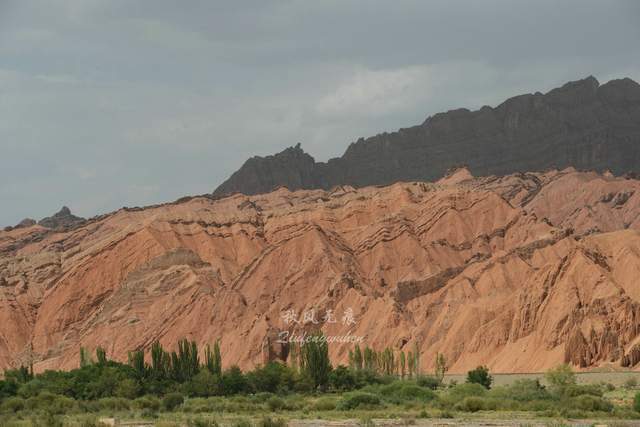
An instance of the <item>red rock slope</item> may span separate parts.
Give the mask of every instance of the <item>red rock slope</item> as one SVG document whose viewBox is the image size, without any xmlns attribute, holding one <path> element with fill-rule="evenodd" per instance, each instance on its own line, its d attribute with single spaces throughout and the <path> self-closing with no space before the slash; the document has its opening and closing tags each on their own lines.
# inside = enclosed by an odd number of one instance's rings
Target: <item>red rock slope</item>
<svg viewBox="0 0 640 427">
<path fill-rule="evenodd" d="M 571 170 L 474 179 L 463 169 L 436 183 L 401 183 L 381 188 L 374 187 L 292 192 L 285 189 L 258 196 L 236 195 L 216 201 L 202 196 L 148 209 L 123 210 L 92 220 L 69 232 L 53 231 L 37 225 L 0 233 L 0 369 L 35 356 L 37 369 L 76 367 L 79 347 L 105 346 L 110 357 L 125 361 L 128 350 L 150 346 L 157 339 L 170 348 L 183 336 L 203 344 L 220 338 L 224 363 L 250 367 L 265 360 L 265 339 L 288 327 L 282 314 L 291 308 L 296 315 L 315 308 L 317 321 L 330 309 L 336 316 L 336 323 L 320 322 L 326 335 L 341 335 L 349 331 L 373 347 L 412 350 L 416 342 L 421 349 L 423 370 L 430 368 L 436 352 L 444 352 L 455 373 L 486 363 L 495 372 L 541 371 L 566 360 L 582 367 L 610 364 L 632 366 L 640 361 L 640 273 L 640 181 Z M 334 345 L 330 348 L 335 361 L 346 361 L 347 345 Z M 342 317 L 352 308 L 355 324 L 343 324 Z M 279 352 L 271 345 L 271 358 Z"/>
</svg>

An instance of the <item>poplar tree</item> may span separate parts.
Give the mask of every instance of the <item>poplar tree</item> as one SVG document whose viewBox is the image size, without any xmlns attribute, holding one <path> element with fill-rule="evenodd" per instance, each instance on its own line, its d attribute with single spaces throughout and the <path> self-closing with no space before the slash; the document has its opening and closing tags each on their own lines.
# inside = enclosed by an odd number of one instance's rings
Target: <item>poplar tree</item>
<svg viewBox="0 0 640 427">
<path fill-rule="evenodd" d="M 332 369 L 328 351 L 328 344 L 322 332 L 317 332 L 310 335 L 310 339 L 301 347 L 301 358 L 303 361 L 304 370 L 314 382 L 314 386 L 319 389 L 324 390 L 329 382 L 329 375 Z"/>
<path fill-rule="evenodd" d="M 363 356 L 359 345 L 357 344 L 356 343 L 353 353 L 354 362 L 356 371 L 357 370 L 362 370 L 363 368 Z"/>
</svg>

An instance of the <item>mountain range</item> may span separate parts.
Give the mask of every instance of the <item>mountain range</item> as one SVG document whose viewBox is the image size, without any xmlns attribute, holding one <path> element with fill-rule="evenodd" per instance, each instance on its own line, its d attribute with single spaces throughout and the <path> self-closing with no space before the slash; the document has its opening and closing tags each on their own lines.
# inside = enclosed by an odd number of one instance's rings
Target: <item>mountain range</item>
<svg viewBox="0 0 640 427">
<path fill-rule="evenodd" d="M 640 182 L 636 175 L 640 168 L 640 86 L 628 78 L 601 85 L 592 77 L 550 91 L 512 98 L 495 108 L 450 111 L 428 118 L 422 125 L 354 142 L 342 157 L 318 164 L 297 145 L 274 156 L 253 158 L 212 194 L 184 197 L 174 202 L 139 208 L 125 208 L 85 220 L 66 208 L 38 222 L 29 218 L 0 231 L 0 369 L 33 363 L 36 370 L 77 367 L 79 348 L 105 348 L 109 358 L 126 361 L 129 350 L 149 349 L 156 340 L 172 350 L 181 337 L 206 345 L 220 340 L 223 364 L 248 368 L 272 360 L 286 361 L 289 347 L 280 334 L 301 335 L 319 328 L 329 337 L 352 337 L 377 350 L 418 351 L 422 370 L 431 370 L 437 352 L 444 354 L 454 374 L 486 364 L 492 372 L 538 372 L 566 362 L 584 370 L 595 367 L 640 369 Z M 347 363 L 351 343 L 338 342 L 329 346 L 333 363 Z"/>
<path fill-rule="evenodd" d="M 629 78 L 614 80 L 602 85 L 593 77 L 570 82 L 545 94 L 537 93 L 513 97 L 494 108 L 486 106 L 474 111 L 459 109 L 433 115 L 419 125 L 389 133 L 384 133 L 352 143 L 341 157 L 318 163 L 297 145 L 272 156 L 251 158 L 213 192 L 217 195 L 238 193 L 255 194 L 269 192 L 283 185 L 291 190 L 320 188 L 329 189 L 336 185 L 350 185 L 357 187 L 372 185 L 385 185 L 401 181 L 433 181 L 443 176 L 449 168 L 465 166 L 476 176 L 498 175 L 574 167 L 579 170 L 610 171 L 617 175 L 629 172 L 640 172 L 640 85 Z"/>
<path fill-rule="evenodd" d="M 430 371 L 436 352 L 445 353 L 451 372 L 462 372 L 484 363 L 494 372 L 528 372 L 544 370 L 566 361 L 582 368 L 598 366 L 636 367 L 640 361 L 640 203 L 640 180 L 569 170 L 475 178 L 464 168 L 434 183 L 418 182 L 356 188 L 341 185 L 331 190 L 279 190 L 261 195 L 238 195 L 217 199 L 205 195 L 155 207 L 122 210 L 66 228 L 49 228 L 36 224 L 0 232 L 0 369 L 34 360 L 36 370 L 77 367 L 79 348 L 105 347 L 110 358 L 126 361 L 128 350 L 148 348 L 157 340 L 170 349 L 184 336 L 203 345 L 220 340 L 224 366 L 250 367 L 268 360 L 286 360 L 287 344 L 278 342 L 282 331 L 299 334 L 320 327 L 327 336 L 361 336 L 362 345 L 406 351 L 420 348 L 422 368 Z M 346 363 L 351 344 L 331 344 L 333 363 Z M 328 312 L 335 313 L 335 322 L 319 322 Z M 348 312 L 352 321 L 342 322 Z"/>
</svg>

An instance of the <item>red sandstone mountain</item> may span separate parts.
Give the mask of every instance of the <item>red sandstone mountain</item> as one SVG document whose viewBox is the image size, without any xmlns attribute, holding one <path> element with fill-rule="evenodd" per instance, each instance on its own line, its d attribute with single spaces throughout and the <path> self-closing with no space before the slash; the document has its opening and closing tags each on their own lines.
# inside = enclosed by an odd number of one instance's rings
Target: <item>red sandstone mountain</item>
<svg viewBox="0 0 640 427">
<path fill-rule="evenodd" d="M 125 209 L 63 229 L 33 225 L 0 232 L 0 369 L 21 362 L 32 352 L 38 369 L 77 367 L 79 347 L 105 347 L 109 356 L 124 361 L 129 350 L 148 347 L 157 339 L 171 349 L 182 336 L 204 344 L 220 338 L 224 364 L 248 367 L 262 362 L 265 353 L 277 358 L 277 345 L 264 352 L 265 339 L 287 327 L 281 314 L 291 309 L 298 315 L 313 308 L 319 316 L 331 308 L 338 321 L 322 325 L 326 335 L 361 335 L 371 347 L 412 350 L 416 342 L 421 349 L 423 370 L 430 368 L 436 352 L 444 352 L 454 373 L 485 363 L 495 372 L 541 371 L 565 361 L 584 367 L 610 364 L 632 366 L 640 361 L 640 264 L 640 181 L 569 170 L 501 177 L 474 178 L 463 169 L 435 183 L 400 183 L 389 186 L 289 192 L 286 188 L 258 196 L 236 195 L 217 200 L 202 196 L 144 209 Z M 347 345 L 331 345 L 333 360 L 346 362 Z M 355 325 L 343 325 L 340 318 L 349 308 L 354 311 Z"/>
</svg>

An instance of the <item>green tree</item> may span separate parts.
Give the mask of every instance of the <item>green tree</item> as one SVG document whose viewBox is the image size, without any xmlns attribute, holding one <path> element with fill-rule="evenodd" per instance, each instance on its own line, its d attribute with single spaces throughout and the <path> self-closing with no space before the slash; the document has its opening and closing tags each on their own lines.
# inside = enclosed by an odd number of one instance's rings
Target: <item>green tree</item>
<svg viewBox="0 0 640 427">
<path fill-rule="evenodd" d="M 220 393 L 220 385 L 221 377 L 213 374 L 207 369 L 203 369 L 190 380 L 183 384 L 182 390 L 190 397 L 210 397 Z"/>
<path fill-rule="evenodd" d="M 406 375 L 406 357 L 404 351 L 401 351 L 400 354 L 400 375 L 402 379 L 404 379 Z"/>
<path fill-rule="evenodd" d="M 128 378 L 119 382 L 116 388 L 115 393 L 116 396 L 128 399 L 134 399 L 140 395 L 141 389 L 139 383 L 132 379 Z"/>
<path fill-rule="evenodd" d="M 33 379 L 34 377 L 32 369 L 27 368 L 23 364 L 18 368 L 5 371 L 4 374 L 5 380 L 14 382 L 19 383 L 25 383 Z"/>
<path fill-rule="evenodd" d="M 148 371 L 148 367 L 144 359 L 144 350 L 137 350 L 128 353 L 128 358 L 129 364 L 133 369 L 135 377 L 140 381 L 147 377 Z"/>
<path fill-rule="evenodd" d="M 356 344 L 354 349 L 353 352 L 353 357 L 354 365 L 355 369 L 359 371 L 363 369 L 363 357 L 359 344 Z"/>
<path fill-rule="evenodd" d="M 410 350 L 407 355 L 408 373 L 409 378 L 413 377 L 415 373 L 415 359 L 412 352 Z"/>
<path fill-rule="evenodd" d="M 294 372 L 298 372 L 299 370 L 299 353 L 300 355 L 299 347 L 296 342 L 291 342 L 290 345 L 288 357 L 288 363 L 291 368 Z"/>
<path fill-rule="evenodd" d="M 104 366 L 107 364 L 108 360 L 106 355 L 106 351 L 101 347 L 97 347 L 96 349 L 96 353 L 97 363 L 99 366 Z"/>
<path fill-rule="evenodd" d="M 420 348 L 417 339 L 414 343 L 414 354 L 413 352 L 414 360 L 414 368 L 415 374 L 416 376 L 420 376 L 421 372 L 420 365 Z"/>
<path fill-rule="evenodd" d="M 559 393 L 563 393 L 568 387 L 576 384 L 577 382 L 576 375 L 573 371 L 570 365 L 566 364 L 561 364 L 549 370 L 545 373 L 545 378 L 551 387 L 554 392 Z"/>
<path fill-rule="evenodd" d="M 377 355 L 375 351 L 367 346 L 364 351 L 364 369 L 370 372 L 377 372 L 378 365 L 377 360 Z"/>
<path fill-rule="evenodd" d="M 173 411 L 184 403 L 184 398 L 181 394 L 177 393 L 170 393 L 163 398 L 162 403 L 163 407 L 169 412 Z"/>
<path fill-rule="evenodd" d="M 231 395 L 243 392 L 247 390 L 247 380 L 245 376 L 242 372 L 239 367 L 235 365 L 224 371 L 221 378 L 221 387 L 223 395 Z"/>
<path fill-rule="evenodd" d="M 493 381 L 493 379 L 489 372 L 488 368 L 485 366 L 479 366 L 473 370 L 467 372 L 467 383 L 472 383 L 479 384 L 488 389 L 490 388 Z"/>
<path fill-rule="evenodd" d="M 171 354 L 171 366 L 172 376 L 175 381 L 182 382 L 189 380 L 199 372 L 200 365 L 196 341 L 190 342 L 186 339 L 178 341 L 178 351 Z"/>
<path fill-rule="evenodd" d="M 395 370 L 395 361 L 394 354 L 391 348 L 386 347 L 384 351 L 380 352 L 378 358 L 380 365 L 380 369 L 383 375 L 393 375 Z"/>
<path fill-rule="evenodd" d="M 319 331 L 314 333 L 309 336 L 309 340 L 301 347 L 301 355 L 304 362 L 304 369 L 313 381 L 316 388 L 325 389 L 329 380 L 329 375 L 332 369 L 328 351 L 328 344 L 323 334 Z"/>
<path fill-rule="evenodd" d="M 434 376 L 442 383 L 445 374 L 448 369 L 446 359 L 443 353 L 438 352 L 436 355 L 434 372 Z"/>
<path fill-rule="evenodd" d="M 150 368 L 152 377 L 156 379 L 163 379 L 167 378 L 169 373 L 171 369 L 171 358 L 169 354 L 163 348 L 161 344 L 156 340 L 151 347 L 151 366 Z"/>
<path fill-rule="evenodd" d="M 80 367 L 84 367 L 90 365 L 94 363 L 89 353 L 86 348 L 82 347 L 80 347 Z"/>
<path fill-rule="evenodd" d="M 212 353 L 208 344 L 205 350 L 205 363 L 207 368 L 211 373 L 220 377 L 222 374 L 222 369 L 221 354 L 220 350 L 219 341 L 215 341 L 214 348 Z"/>
<path fill-rule="evenodd" d="M 346 391 L 354 389 L 356 385 L 356 380 L 353 371 L 349 369 L 342 365 L 338 365 L 330 374 L 330 383 L 333 389 L 341 391 Z"/>
</svg>

